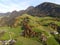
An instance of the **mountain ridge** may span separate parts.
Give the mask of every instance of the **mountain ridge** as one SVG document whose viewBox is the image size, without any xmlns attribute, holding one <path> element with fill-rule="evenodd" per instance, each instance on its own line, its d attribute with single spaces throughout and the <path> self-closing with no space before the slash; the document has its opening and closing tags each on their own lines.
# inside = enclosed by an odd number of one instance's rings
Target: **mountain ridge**
<svg viewBox="0 0 60 45">
<path fill-rule="evenodd" d="M 60 5 L 54 3 L 48 2 L 44 2 L 34 7 L 32 6 L 29 7 L 25 10 L 17 11 L 16 10 L 14 15 L 19 16 L 25 13 L 35 16 L 43 16 L 41 17 L 45 16 L 58 17 L 60 17 Z M 13 16 L 14 11 L 7 13 L 0 13 L 1 16 L 8 15 L 12 15 Z"/>
<path fill-rule="evenodd" d="M 28 12 L 30 14 L 38 16 L 47 16 L 56 17 L 60 17 L 60 10 L 59 12 L 60 8 L 60 5 L 55 4 L 53 3 L 45 2 L 41 4 L 36 6 L 35 9 L 32 10 Z M 32 13 L 30 13 L 30 12 L 31 12 Z"/>
</svg>

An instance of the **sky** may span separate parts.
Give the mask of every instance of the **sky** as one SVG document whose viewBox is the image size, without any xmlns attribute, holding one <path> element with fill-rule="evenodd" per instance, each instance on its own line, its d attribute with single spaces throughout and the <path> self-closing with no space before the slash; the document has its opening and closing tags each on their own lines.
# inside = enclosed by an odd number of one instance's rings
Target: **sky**
<svg viewBox="0 0 60 45">
<path fill-rule="evenodd" d="M 58 4 L 60 4 L 60 0 L 0 0 L 0 13 L 2 13 L 11 12 L 15 10 L 19 11 L 20 10 L 24 10 L 28 7 L 31 6 L 35 6 L 40 4 L 44 2 L 50 2 Z"/>
</svg>

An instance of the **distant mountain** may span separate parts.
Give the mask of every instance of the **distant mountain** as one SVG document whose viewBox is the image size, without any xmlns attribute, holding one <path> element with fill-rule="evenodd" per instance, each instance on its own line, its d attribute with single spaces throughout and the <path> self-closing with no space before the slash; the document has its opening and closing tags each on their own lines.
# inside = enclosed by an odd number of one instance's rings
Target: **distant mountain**
<svg viewBox="0 0 60 45">
<path fill-rule="evenodd" d="M 45 2 L 41 4 L 36 6 L 35 8 L 27 12 L 30 13 L 28 14 L 39 16 L 47 16 L 56 17 L 60 17 L 60 5 L 58 5 L 53 3 L 47 2 Z"/>
<path fill-rule="evenodd" d="M 15 10 L 11 12 L 4 13 L 0 13 L 0 16 L 5 16 L 16 17 L 28 12 L 30 10 L 34 7 L 32 6 L 29 7 L 25 10 L 15 11 L 17 10 Z"/>
<path fill-rule="evenodd" d="M 44 2 L 44 3 L 38 5 L 34 7 L 32 6 L 29 7 L 25 10 L 18 11 L 14 11 L 6 13 L 0 13 L 0 16 L 4 16 L 11 15 L 9 16 L 13 17 L 19 16 L 25 13 L 27 13 L 34 16 L 47 16 L 56 17 L 60 17 L 60 5 L 48 2 Z"/>
<path fill-rule="evenodd" d="M 9 16 L 10 14 L 10 12 L 6 12 L 8 13 L 0 13 L 0 16 Z"/>
<path fill-rule="evenodd" d="M 36 7 L 31 6 L 29 7 L 25 10 L 27 12 L 35 8 Z"/>
</svg>

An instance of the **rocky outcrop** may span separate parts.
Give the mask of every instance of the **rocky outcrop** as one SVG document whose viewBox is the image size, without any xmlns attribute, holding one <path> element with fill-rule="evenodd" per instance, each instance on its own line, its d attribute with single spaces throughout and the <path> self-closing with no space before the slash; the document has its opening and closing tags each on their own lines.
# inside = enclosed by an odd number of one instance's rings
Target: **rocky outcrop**
<svg viewBox="0 0 60 45">
<path fill-rule="evenodd" d="M 28 18 L 26 17 L 23 21 L 23 23 L 22 21 L 23 25 L 22 23 L 24 31 L 22 32 L 23 36 L 24 36 L 27 37 L 25 36 L 32 37 L 36 36 L 36 31 L 35 33 L 29 25 L 28 22 Z"/>
<path fill-rule="evenodd" d="M 9 40 L 0 40 L 1 45 L 15 45 L 16 41 L 17 40 L 11 39 Z"/>
</svg>

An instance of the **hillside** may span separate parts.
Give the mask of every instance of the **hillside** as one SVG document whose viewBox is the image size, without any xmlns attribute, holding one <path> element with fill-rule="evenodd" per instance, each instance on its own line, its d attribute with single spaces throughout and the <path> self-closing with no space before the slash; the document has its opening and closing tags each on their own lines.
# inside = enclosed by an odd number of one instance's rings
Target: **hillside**
<svg viewBox="0 0 60 45">
<path fill-rule="evenodd" d="M 27 10 L 15 11 L 17 10 L 10 12 L 4 13 L 0 13 L 0 45 L 60 45 L 60 5 L 48 2 L 44 2 L 44 3 L 38 5 L 34 7 L 35 6 L 31 6 L 26 9 Z"/>
<path fill-rule="evenodd" d="M 60 20 L 55 19 L 57 18 L 49 17 L 40 17 L 32 16 L 27 14 L 23 14 L 23 15 L 16 17 L 14 22 L 12 26 L 6 26 L 8 25 L 0 27 L 0 41 L 2 41 L 3 44 L 4 39 L 5 40 L 7 44 L 9 43 L 9 45 L 11 44 L 11 43 L 7 42 L 10 40 L 14 41 L 13 40 L 17 41 L 12 43 L 13 44 L 16 45 L 34 45 L 32 44 L 37 45 L 59 45 L 60 43 Z M 52 41 L 53 41 L 53 42 L 52 43 Z M 1 43 L 0 43 L 0 44 L 1 44 Z"/>
</svg>

